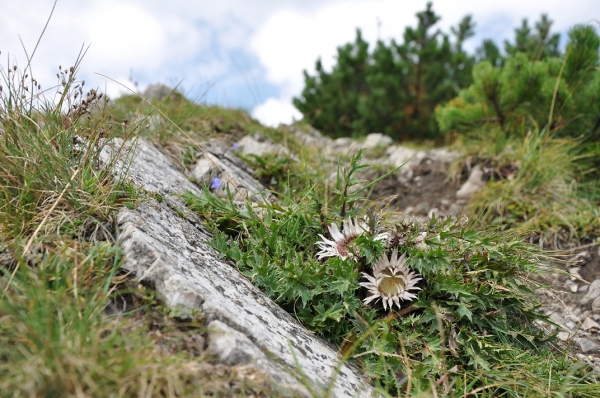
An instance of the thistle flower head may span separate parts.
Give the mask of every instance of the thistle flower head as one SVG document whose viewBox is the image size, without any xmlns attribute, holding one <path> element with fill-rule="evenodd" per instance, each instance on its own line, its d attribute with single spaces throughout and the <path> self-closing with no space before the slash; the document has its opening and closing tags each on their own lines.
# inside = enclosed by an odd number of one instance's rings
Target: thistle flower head
<svg viewBox="0 0 600 398">
<path fill-rule="evenodd" d="M 337 256 L 343 259 L 350 258 L 354 258 L 355 254 L 350 246 L 355 239 L 368 230 L 367 224 L 356 219 L 353 220 L 350 218 L 343 221 L 342 232 L 340 232 L 336 223 L 332 223 L 328 228 L 332 240 L 326 238 L 322 235 L 319 235 L 322 240 L 316 243 L 321 250 L 317 253 L 317 257 L 320 259 L 327 257 Z M 387 239 L 389 235 L 386 233 L 381 233 L 372 238 L 375 240 L 382 240 Z"/>
<path fill-rule="evenodd" d="M 408 291 L 413 290 L 421 290 L 416 285 L 421 279 L 405 265 L 405 256 L 398 257 L 397 249 L 394 249 L 390 259 L 385 254 L 378 259 L 373 271 L 373 276 L 363 273 L 363 277 L 367 279 L 367 282 L 362 282 L 358 285 L 368 288 L 369 294 L 364 300 L 364 303 L 367 304 L 374 300 L 377 301 L 381 298 L 383 303 L 384 309 L 391 309 L 395 303 L 401 309 L 400 301 L 416 299 L 416 295 Z"/>
</svg>

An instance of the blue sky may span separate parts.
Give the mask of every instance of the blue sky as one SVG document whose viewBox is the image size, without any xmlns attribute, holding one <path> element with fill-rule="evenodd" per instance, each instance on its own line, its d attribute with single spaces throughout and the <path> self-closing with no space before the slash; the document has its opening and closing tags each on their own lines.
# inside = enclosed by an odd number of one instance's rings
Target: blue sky
<svg viewBox="0 0 600 398">
<path fill-rule="evenodd" d="M 207 103 L 244 108 L 264 123 L 274 125 L 300 117 L 290 102 L 303 88 L 303 69 L 312 71 L 317 57 L 321 57 L 326 68 L 334 64 L 336 47 L 354 39 L 356 27 L 360 27 L 366 40 L 373 43 L 378 39 L 399 39 L 406 25 L 416 26 L 415 13 L 425 8 L 426 0 L 169 0 L 59 0 L 33 61 L 33 74 L 46 89 L 55 85 L 58 65 L 71 66 L 82 45 L 90 45 L 77 77 L 86 80 L 86 87 L 97 87 L 114 97 L 125 91 L 122 87 L 96 74 L 106 75 L 133 89 L 132 77 L 142 91 L 151 83 L 180 84 L 187 96 Z M 467 49 L 474 50 L 484 38 L 490 38 L 499 43 L 514 36 L 514 30 L 526 16 L 532 25 L 544 12 L 554 21 L 554 31 L 561 33 L 563 46 L 568 28 L 578 23 L 590 23 L 600 26 L 600 0 L 549 0 L 543 1 L 509 0 L 498 1 L 446 0 L 433 2 L 433 8 L 442 18 L 439 27 L 446 32 L 466 14 L 472 14 L 476 24 L 476 36 L 466 43 Z M 0 65 L 26 64 L 19 36 L 29 53 L 33 49 L 52 8 L 53 0 L 3 0 L 3 11 L 0 15 Z"/>
</svg>

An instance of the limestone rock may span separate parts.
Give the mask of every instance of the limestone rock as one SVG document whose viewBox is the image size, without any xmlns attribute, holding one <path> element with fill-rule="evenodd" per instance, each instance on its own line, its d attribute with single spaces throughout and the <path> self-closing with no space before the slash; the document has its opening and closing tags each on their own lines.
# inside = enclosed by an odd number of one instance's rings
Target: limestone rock
<svg viewBox="0 0 600 398">
<path fill-rule="evenodd" d="M 577 343 L 580 347 L 583 353 L 588 354 L 599 354 L 600 352 L 600 345 L 586 338 L 579 338 L 578 340 L 577 338 Z"/>
<path fill-rule="evenodd" d="M 237 144 L 244 155 L 248 155 L 263 156 L 268 153 L 282 153 L 289 154 L 287 149 L 280 145 L 272 143 L 272 142 L 259 134 L 255 134 L 254 136 L 244 136 Z"/>
<path fill-rule="evenodd" d="M 227 197 L 227 187 L 233 195 L 235 200 L 243 202 L 247 196 L 252 200 L 258 202 L 262 202 L 267 197 L 266 188 L 253 177 L 253 170 L 236 156 L 224 143 L 214 140 L 200 144 L 203 151 L 197 154 L 198 159 L 195 165 L 191 169 L 190 173 L 199 183 L 203 183 L 212 188 L 214 193 L 218 196 Z"/>
<path fill-rule="evenodd" d="M 248 340 L 235 338 L 242 346 L 236 348 L 245 365 L 249 360 L 273 378 L 281 377 L 278 372 L 273 373 L 274 366 L 267 366 L 262 356 L 252 357 L 252 353 L 265 352 L 291 370 L 295 369 L 294 354 L 304 374 L 315 383 L 326 386 L 339 360 L 336 350 L 309 332 L 290 315 L 265 296 L 231 265 L 219 259 L 219 254 L 207 244 L 209 235 L 192 215 L 190 220 L 182 219 L 172 208 L 174 203 L 143 202 L 137 209 L 123 209 L 118 213 L 119 242 L 126 258 L 123 268 L 132 272 L 136 279 L 149 283 L 156 289 L 157 295 L 168 308 L 203 309 L 207 323 L 218 320 L 246 336 Z M 351 396 L 357 393 L 364 394 L 370 389 L 358 375 L 357 370 L 347 365 L 342 365 L 334 390 L 334 396 Z M 224 358 L 233 358 L 232 354 L 224 354 Z M 248 341 L 253 343 L 255 347 L 248 347 Z"/>
<path fill-rule="evenodd" d="M 560 332 L 557 334 L 557 338 L 561 340 L 561 341 L 565 341 L 569 340 L 572 336 L 570 333 L 566 332 Z"/>
<path fill-rule="evenodd" d="M 328 147 L 330 150 L 335 152 L 340 151 L 349 151 L 353 144 L 354 144 L 354 140 L 348 137 L 341 137 L 334 140 L 330 143 Z"/>
<path fill-rule="evenodd" d="M 208 342 L 207 351 L 210 354 L 218 358 L 224 363 L 230 366 L 241 365 L 250 365 L 261 370 L 265 373 L 269 374 L 278 385 L 279 389 L 291 396 L 289 393 L 299 393 L 303 396 L 309 396 L 308 392 L 304 386 L 298 382 L 298 380 L 290 374 L 290 370 L 285 368 L 273 361 L 264 353 L 244 334 L 230 327 L 226 324 L 218 320 L 213 320 L 207 327 Z"/>
<path fill-rule="evenodd" d="M 596 330 L 596 331 L 600 330 L 600 324 L 599 324 L 595 321 L 592 319 L 588 317 L 583 322 L 581 326 L 582 329 L 586 331 L 591 330 Z"/>
<path fill-rule="evenodd" d="M 163 84 L 152 84 L 145 90 L 143 96 L 150 101 L 152 100 L 156 100 L 160 101 L 169 95 L 177 92 L 173 89 Z"/>
<path fill-rule="evenodd" d="M 595 313 L 600 313 L 600 297 L 596 297 L 592 303 L 591 308 L 592 306 L 592 311 L 597 312 Z"/>
<path fill-rule="evenodd" d="M 483 171 L 480 166 L 475 166 L 471 171 L 468 179 L 460 188 L 456 193 L 457 199 L 463 199 L 468 200 L 478 191 L 485 185 L 485 181 L 483 179 Z"/>
<path fill-rule="evenodd" d="M 201 194 L 198 186 L 194 184 L 182 173 L 177 168 L 161 151 L 148 141 L 142 138 L 138 139 L 135 143 L 128 142 L 123 145 L 123 140 L 117 138 L 105 143 L 100 155 L 101 161 L 112 168 L 113 172 L 116 176 L 126 175 L 136 187 L 140 187 L 151 193 L 170 194 L 190 192 L 197 194 Z"/>
<path fill-rule="evenodd" d="M 408 162 L 409 160 L 416 163 L 422 159 L 426 155 L 420 156 L 415 156 L 419 153 L 412 149 L 406 147 L 400 146 L 390 147 L 387 153 L 390 162 L 394 167 L 398 167 Z M 405 165 L 402 170 L 407 168 Z"/>
<path fill-rule="evenodd" d="M 326 146 L 330 144 L 332 140 L 331 138 L 324 136 L 317 130 L 312 127 L 306 127 L 307 132 L 302 131 L 294 126 L 290 126 L 290 131 L 293 135 L 300 143 L 300 144 L 316 146 L 321 148 Z"/>
<path fill-rule="evenodd" d="M 589 286 L 588 291 L 585 295 L 584 297 L 591 301 L 599 297 L 600 297 L 600 279 L 595 279 Z"/>
<path fill-rule="evenodd" d="M 374 133 L 367 135 L 363 143 L 359 144 L 360 147 L 369 149 L 381 146 L 388 146 L 393 145 L 394 141 L 390 136 L 379 133 Z"/>
</svg>

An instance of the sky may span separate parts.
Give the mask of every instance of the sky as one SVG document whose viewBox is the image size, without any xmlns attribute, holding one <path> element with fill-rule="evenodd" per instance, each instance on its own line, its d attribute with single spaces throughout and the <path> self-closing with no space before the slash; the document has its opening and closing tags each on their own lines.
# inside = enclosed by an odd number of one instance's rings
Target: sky
<svg viewBox="0 0 600 398">
<path fill-rule="evenodd" d="M 31 63 L 33 76 L 47 89 L 56 86 L 58 67 L 72 66 L 83 48 L 85 52 L 77 77 L 86 81 L 86 88 L 98 88 L 113 98 L 130 90 L 143 92 L 148 85 L 155 83 L 177 86 L 188 97 L 198 102 L 245 109 L 254 117 L 265 124 L 274 126 L 300 119 L 302 115 L 292 106 L 292 98 L 301 94 L 304 82 L 303 69 L 313 74 L 316 59 L 321 58 L 325 68 L 330 69 L 335 63 L 336 48 L 354 40 L 356 28 L 361 28 L 364 39 L 373 44 L 378 40 L 400 40 L 406 26 L 417 26 L 416 13 L 425 9 L 427 1 L 423 0 L 85 0 L 58 0 L 51 15 L 55 0 L 2 0 L 3 11 L 0 15 L 0 67 L 6 68 L 15 64 L 22 68 L 38 44 Z M 514 39 L 514 29 L 520 25 L 523 18 L 528 18 L 531 26 L 544 12 L 554 21 L 553 31 L 561 34 L 561 44 L 565 44 L 568 30 L 576 24 L 593 24 L 600 28 L 600 0 L 493 0 L 433 0 L 433 10 L 442 17 L 437 26 L 446 33 L 467 14 L 474 16 L 476 35 L 465 43 L 465 48 L 472 53 L 484 39 L 491 39 L 502 46 L 504 39 Z"/>
</svg>

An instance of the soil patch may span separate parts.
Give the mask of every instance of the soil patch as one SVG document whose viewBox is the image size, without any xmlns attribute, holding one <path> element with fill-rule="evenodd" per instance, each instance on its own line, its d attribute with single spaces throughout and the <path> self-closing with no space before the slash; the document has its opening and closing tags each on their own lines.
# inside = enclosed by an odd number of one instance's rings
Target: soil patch
<svg viewBox="0 0 600 398">
<path fill-rule="evenodd" d="M 431 159 L 425 157 L 419 164 L 413 165 L 400 177 L 390 176 L 377 184 L 372 194 L 371 199 L 381 199 L 381 203 L 389 203 L 390 209 L 417 215 L 428 215 L 434 209 L 446 214 L 458 212 L 458 207 L 463 207 L 456 203 L 456 192 L 459 187 L 458 183 L 449 181 L 447 177 L 448 163 L 435 162 Z"/>
</svg>

